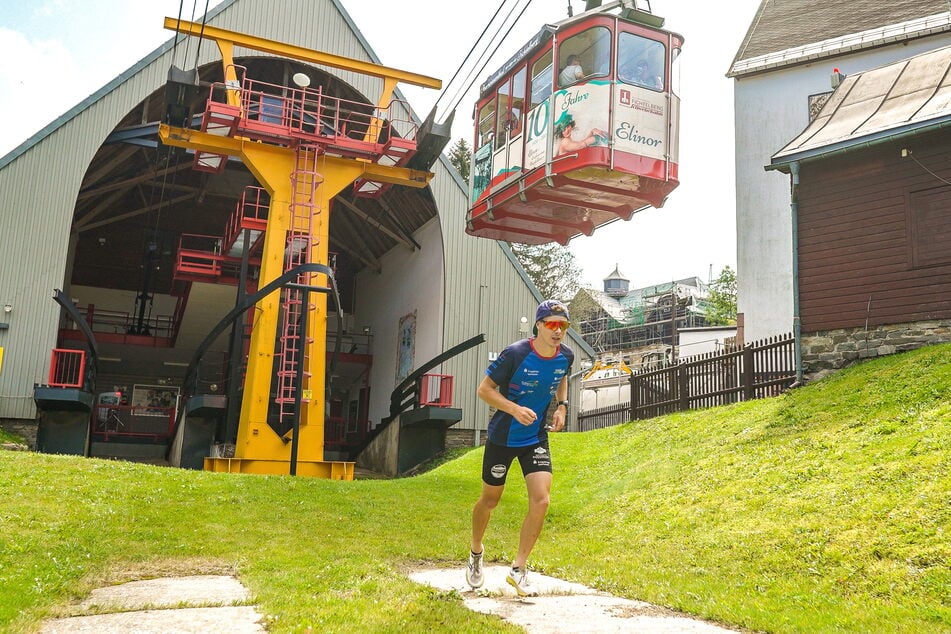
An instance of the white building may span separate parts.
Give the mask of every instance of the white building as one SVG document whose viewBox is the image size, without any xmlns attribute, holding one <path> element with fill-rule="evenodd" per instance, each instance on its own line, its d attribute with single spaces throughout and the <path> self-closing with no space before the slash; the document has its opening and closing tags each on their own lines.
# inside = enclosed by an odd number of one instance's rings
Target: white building
<svg viewBox="0 0 951 634">
<path fill-rule="evenodd" d="M 789 184 L 789 177 L 764 170 L 771 157 L 807 126 L 811 115 L 832 90 L 831 81 L 836 71 L 848 75 L 951 44 L 951 15 L 945 0 L 917 0 L 905 2 L 872 3 L 837 0 L 816 3 L 809 0 L 763 0 L 727 74 L 735 80 L 735 153 L 738 303 L 739 337 L 743 342 L 793 332 L 793 264 Z"/>
</svg>

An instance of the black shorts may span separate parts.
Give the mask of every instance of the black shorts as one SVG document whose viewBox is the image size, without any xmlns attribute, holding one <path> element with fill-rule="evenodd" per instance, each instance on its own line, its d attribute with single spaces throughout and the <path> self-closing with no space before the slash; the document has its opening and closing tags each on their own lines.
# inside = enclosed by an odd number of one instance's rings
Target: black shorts
<svg viewBox="0 0 951 634">
<path fill-rule="evenodd" d="M 513 460 L 517 457 L 524 475 L 535 472 L 552 472 L 552 464 L 547 438 L 545 441 L 524 447 L 510 447 L 497 445 L 490 441 L 486 443 L 483 461 L 482 479 L 487 484 L 493 486 L 499 486 L 505 483 L 508 472 Z"/>
</svg>

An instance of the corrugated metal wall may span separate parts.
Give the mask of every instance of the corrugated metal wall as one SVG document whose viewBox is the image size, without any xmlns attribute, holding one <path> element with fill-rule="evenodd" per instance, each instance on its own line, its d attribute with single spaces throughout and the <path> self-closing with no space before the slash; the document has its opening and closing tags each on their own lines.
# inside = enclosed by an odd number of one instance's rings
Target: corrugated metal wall
<svg viewBox="0 0 951 634">
<path fill-rule="evenodd" d="M 171 41 L 83 101 L 26 143 L 0 160 L 0 306 L 9 303 L 15 310 L 1 319 L 10 323 L 9 330 L 0 331 L 0 347 L 6 348 L 0 378 L 0 418 L 33 418 L 32 385 L 46 380 L 51 349 L 55 343 L 60 308 L 50 299 L 54 288 L 63 288 L 71 219 L 80 184 L 94 154 L 122 116 L 164 83 L 172 60 Z M 466 412 L 465 428 L 485 428 L 486 408 L 473 394 L 492 353 L 519 337 L 518 324 L 522 315 L 532 319 L 537 298 L 499 243 L 470 237 L 464 231 L 467 194 L 445 166 L 437 162 L 432 189 L 439 209 L 445 254 L 446 303 L 444 341 L 447 348 L 481 332 L 487 333 L 487 343 L 449 362 L 443 370 L 456 376 L 456 405 Z M 301 2 L 294 0 L 236 0 L 224 3 L 210 13 L 208 24 L 367 61 L 379 62 L 337 1 Z M 374 100 L 382 84 L 381 80 L 357 74 L 329 70 Z M 199 65 L 220 59 L 217 47 L 205 43 Z M 191 67 L 195 60 L 183 61 L 181 43 L 175 60 L 179 66 Z M 236 48 L 236 56 L 254 53 Z"/>
<path fill-rule="evenodd" d="M 455 406 L 463 408 L 464 418 L 455 427 L 463 429 L 485 429 L 488 421 L 488 406 L 475 396 L 476 388 L 484 376 L 490 353 L 497 353 L 510 343 L 526 335 L 519 332 L 520 317 L 527 317 L 529 329 L 534 319 L 534 313 L 539 298 L 507 256 L 507 247 L 495 241 L 472 237 L 464 232 L 468 196 L 442 163 L 436 165 L 432 188 L 439 205 L 446 263 L 445 316 L 444 340 L 446 349 L 480 333 L 486 333 L 486 343 L 470 350 L 446 363 L 443 371 L 455 377 Z"/>
<path fill-rule="evenodd" d="M 0 306 L 8 303 L 15 309 L 3 319 L 10 327 L 0 332 L 0 347 L 6 349 L 0 374 L 0 418 L 33 418 L 36 412 L 32 399 L 32 384 L 46 381 L 51 350 L 55 343 L 60 308 L 51 299 L 53 288 L 63 288 L 70 224 L 78 190 L 92 157 L 121 117 L 165 82 L 168 69 L 173 60 L 170 41 L 75 107 L 0 161 Z M 352 22 L 341 12 L 336 2 L 297 2 L 293 0 L 243 0 L 224 3 L 210 13 L 209 24 L 370 61 L 363 39 L 351 31 Z M 337 73 L 365 94 L 376 95 L 382 81 L 350 73 Z M 218 48 L 205 42 L 199 64 L 219 60 Z M 180 43 L 176 57 L 177 65 L 191 67 L 195 59 L 182 60 L 183 47 Z"/>
</svg>

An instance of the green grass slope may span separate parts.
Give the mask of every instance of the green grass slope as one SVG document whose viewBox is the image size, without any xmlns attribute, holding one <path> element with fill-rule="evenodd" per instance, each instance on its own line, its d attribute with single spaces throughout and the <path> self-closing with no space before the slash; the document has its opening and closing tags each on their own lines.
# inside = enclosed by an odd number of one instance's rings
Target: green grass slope
<svg viewBox="0 0 951 634">
<path fill-rule="evenodd" d="M 552 440 L 556 474 L 551 511 L 531 564 L 540 571 L 752 630 L 775 632 L 949 632 L 951 623 L 951 346 L 944 344 L 869 362 L 777 398 L 641 421 L 595 432 L 555 435 Z M 98 584 L 166 574 L 233 572 L 252 590 L 271 631 L 430 632 L 520 631 L 494 618 L 469 612 L 457 596 L 410 583 L 402 572 L 421 562 L 460 567 L 467 548 L 470 510 L 479 490 L 480 450 L 474 450 L 421 476 L 404 480 L 340 482 L 283 477 L 235 476 L 21 452 L 0 452 L 0 631 L 28 632 Z M 486 541 L 488 559 L 507 561 L 514 555 L 525 499 L 521 477 L 515 474 L 490 526 Z"/>
</svg>

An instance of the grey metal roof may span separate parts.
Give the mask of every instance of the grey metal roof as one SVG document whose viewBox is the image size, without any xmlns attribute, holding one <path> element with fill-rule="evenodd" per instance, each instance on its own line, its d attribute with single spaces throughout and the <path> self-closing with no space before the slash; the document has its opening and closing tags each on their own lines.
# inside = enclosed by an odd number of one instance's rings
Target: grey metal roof
<svg viewBox="0 0 951 634">
<path fill-rule="evenodd" d="M 831 96 L 814 121 L 798 136 L 773 156 L 769 168 L 780 169 L 790 163 L 866 145 L 879 139 L 890 138 L 951 122 L 951 47 L 945 47 L 847 77 Z"/>
<path fill-rule="evenodd" d="M 949 6 L 948 0 L 904 0 L 900 2 L 860 2 L 853 0 L 762 0 L 727 74 L 732 77 L 813 59 L 832 56 L 897 41 L 904 41 L 951 30 L 947 17 Z"/>
</svg>

